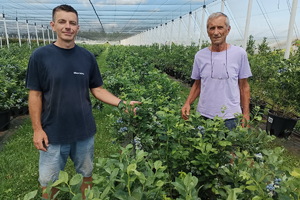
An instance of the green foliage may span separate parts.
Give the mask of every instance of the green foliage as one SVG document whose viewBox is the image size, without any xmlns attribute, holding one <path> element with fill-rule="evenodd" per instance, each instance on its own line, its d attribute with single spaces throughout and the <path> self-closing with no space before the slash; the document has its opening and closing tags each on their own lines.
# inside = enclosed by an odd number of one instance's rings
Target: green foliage
<svg viewBox="0 0 300 200">
<path fill-rule="evenodd" d="M 294 117 L 300 113 L 300 107 L 299 100 L 300 96 L 298 88 L 300 86 L 299 79 L 300 72 L 298 67 L 300 63 L 299 54 L 299 50 L 287 60 L 283 58 L 283 52 L 278 50 L 271 52 L 265 52 L 261 54 L 254 55 L 249 57 L 251 68 L 253 75 L 250 79 L 251 91 L 251 96 L 253 100 L 267 103 L 271 109 L 283 114 L 283 116 L 288 117 Z"/>
<path fill-rule="evenodd" d="M 256 47 L 255 45 L 255 41 L 253 36 L 251 35 L 250 34 L 249 39 L 247 42 L 246 52 L 250 55 L 254 55 Z"/>
<path fill-rule="evenodd" d="M 254 114 L 253 119 L 250 123 L 251 128 L 243 128 L 239 126 L 231 131 L 226 128 L 222 119 L 217 117 L 212 120 L 205 120 L 197 114 L 191 114 L 189 120 L 185 121 L 180 117 L 180 109 L 183 102 L 179 95 L 179 84 L 169 79 L 167 75 L 161 73 L 157 68 L 163 66 L 169 68 L 166 57 L 170 53 L 169 48 L 164 47 L 160 49 L 156 46 L 148 47 L 134 47 L 110 46 L 107 54 L 107 69 L 103 74 L 105 85 L 108 90 L 125 100 L 141 100 L 142 104 L 136 106 L 135 113 L 130 105 L 124 105 L 122 109 L 116 109 L 107 117 L 105 132 L 114 137 L 114 144 L 122 146 L 119 153 L 96 159 L 94 175 L 93 188 L 86 190 L 87 199 L 229 199 L 299 199 L 299 169 L 293 169 L 285 165 L 282 148 L 270 148 L 270 142 L 274 139 L 256 126 L 261 117 Z M 79 189 L 83 177 L 75 174 L 72 178 L 63 171 L 58 180 L 48 187 L 58 187 L 61 195 L 80 200 L 81 196 Z M 265 56 L 270 56 L 270 60 L 264 60 L 265 57 L 251 57 L 258 64 L 272 65 L 272 70 L 277 69 L 277 65 L 270 61 L 281 63 L 283 61 L 273 52 L 265 52 Z M 177 50 L 181 53 L 171 52 L 175 56 L 171 59 L 173 64 L 181 63 L 177 59 L 187 51 Z M 265 76 L 270 78 L 274 73 L 267 70 Z M 33 192 L 27 195 L 28 200 L 37 193 Z M 272 88 L 271 83 L 276 84 L 275 80 L 271 80 L 267 88 Z M 292 74 L 280 75 L 282 79 L 293 75 Z M 191 47 L 192 51 L 196 51 L 197 47 Z M 106 110 L 104 105 L 100 111 Z M 265 80 L 263 74 L 260 79 Z"/>
<path fill-rule="evenodd" d="M 235 129 L 230 131 L 226 128 L 222 119 L 218 118 L 211 120 L 203 120 L 201 116 L 191 115 L 189 121 L 183 121 L 179 115 L 180 106 L 178 96 L 167 92 L 162 93 L 154 86 L 160 84 L 155 80 L 164 80 L 163 75 L 156 74 L 155 78 L 151 77 L 155 85 L 151 85 L 151 81 L 147 81 L 148 76 L 143 76 L 144 81 L 148 85 L 139 85 L 139 79 L 131 72 L 133 71 L 137 74 L 144 70 L 142 63 L 148 61 L 135 50 L 143 51 L 136 47 L 129 48 L 121 47 L 115 47 L 114 51 L 118 48 L 118 54 L 112 53 L 117 57 L 112 67 L 118 69 L 111 77 L 120 77 L 116 84 L 125 84 L 120 87 L 112 87 L 125 97 L 136 98 L 132 91 L 141 99 L 143 104 L 139 106 L 136 114 L 121 111 L 119 116 L 115 117 L 112 132 L 120 143 L 127 135 L 136 149 L 142 149 L 150 153 L 148 157 L 154 160 L 161 160 L 172 179 L 176 179 L 179 172 L 190 173 L 198 179 L 196 188 L 200 188 L 198 195 L 205 199 L 213 198 L 220 199 L 249 199 L 253 198 L 267 199 L 270 195 L 266 188 L 275 178 L 280 177 L 285 182 L 289 182 L 289 170 L 281 168 L 283 161 L 281 157 L 282 149 L 268 150 L 268 145 L 275 138 L 256 128 L 246 129 L 239 126 Z M 293 195 L 298 196 L 295 191 L 287 195 L 283 192 L 288 190 L 286 185 L 282 184 L 273 195 L 293 199 Z M 251 126 L 262 118 L 255 115 L 251 122 Z M 170 192 L 170 196 L 177 198 L 181 193 Z M 151 65 L 147 65 L 148 75 L 152 73 Z M 263 163 L 258 159 L 262 156 L 264 160 Z M 163 81 L 166 87 L 169 87 L 167 82 Z M 175 191 L 171 187 L 169 191 Z M 122 52 L 126 52 L 125 56 Z"/>
<path fill-rule="evenodd" d="M 0 99 L 0 110 L 9 110 L 14 107 L 20 108 L 27 105 L 27 92 L 25 88 L 24 90 L 25 85 L 25 81 L 27 64 L 30 54 L 31 50 L 26 46 L 22 46 L 22 49 L 18 46 L 13 44 L 9 49 L 5 48 L 0 49 L 1 58 L 0 59 L 0 82 L 1 86 Z"/>
<path fill-rule="evenodd" d="M 197 177 L 193 176 L 192 175 L 191 173 L 187 174 L 185 173 L 181 173 L 179 177 L 180 178 L 175 177 L 175 182 L 172 182 L 172 184 L 176 187 L 174 188 L 178 191 L 182 198 L 177 198 L 177 200 L 197 200 L 201 199 L 198 197 L 198 191 L 200 188 L 197 191 L 197 185 L 198 181 Z"/>
<path fill-rule="evenodd" d="M 258 45 L 258 53 L 263 55 L 268 53 L 271 52 L 271 48 L 268 46 L 267 39 L 268 38 L 264 37 L 262 43 Z"/>
</svg>

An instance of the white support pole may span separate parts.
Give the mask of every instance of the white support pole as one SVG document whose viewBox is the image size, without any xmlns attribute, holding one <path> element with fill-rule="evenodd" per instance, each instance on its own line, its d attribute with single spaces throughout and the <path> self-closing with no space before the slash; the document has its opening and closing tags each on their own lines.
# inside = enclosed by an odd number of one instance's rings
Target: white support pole
<svg viewBox="0 0 300 200">
<path fill-rule="evenodd" d="M 53 29 L 52 31 L 52 38 L 54 42 L 55 40 L 55 35 Z"/>
<path fill-rule="evenodd" d="M 8 34 L 7 29 L 5 18 L 5 14 L 3 12 L 3 21 L 4 23 L 5 35 L 7 43 L 7 47 L 9 48 L 9 38 Z"/>
<path fill-rule="evenodd" d="M 172 18 L 171 27 L 170 40 L 170 50 L 172 48 L 173 38 L 173 31 L 174 25 L 174 21 Z"/>
<path fill-rule="evenodd" d="M 225 0 L 220 0 L 222 1 L 221 4 L 221 12 L 224 13 Z"/>
<path fill-rule="evenodd" d="M 3 46 L 2 41 L 2 37 L 0 37 L 0 45 L 1 49 Z"/>
<path fill-rule="evenodd" d="M 160 48 L 159 41 L 159 26 L 156 26 L 155 35 L 155 40 L 156 42 L 159 46 Z"/>
<path fill-rule="evenodd" d="M 148 32 L 149 34 L 148 30 L 147 30 L 143 32 L 143 38 L 144 44 L 142 45 L 147 46 L 148 40 Z"/>
<path fill-rule="evenodd" d="M 201 26 L 199 22 L 198 23 L 199 20 L 197 18 L 197 14 L 195 11 L 195 18 L 192 14 L 192 19 L 193 19 L 195 26 L 194 24 L 194 28 L 196 26 L 201 33 Z"/>
<path fill-rule="evenodd" d="M 155 44 L 155 28 L 154 26 L 151 30 L 151 44 Z"/>
<path fill-rule="evenodd" d="M 21 45 L 21 39 L 19 27 L 18 18 L 16 17 L 17 33 L 18 35 L 19 46 L 21 47 L 22 43 Z"/>
<path fill-rule="evenodd" d="M 48 39 L 49 45 L 51 43 L 50 36 L 49 27 L 47 25 L 47 29 Z"/>
<path fill-rule="evenodd" d="M 27 28 L 28 40 L 28 44 L 31 49 L 31 41 L 29 29 L 29 25 L 28 20 L 26 20 Z"/>
<path fill-rule="evenodd" d="M 188 28 L 188 39 L 191 40 L 187 42 L 191 44 L 192 42 L 192 38 L 190 34 L 191 24 L 192 17 L 192 13 L 190 10 L 189 15 Z"/>
<path fill-rule="evenodd" d="M 39 46 L 39 40 L 37 28 L 36 22 L 34 25 L 35 25 L 35 29 L 36 37 L 37 46 Z"/>
<path fill-rule="evenodd" d="M 140 32 L 139 37 L 139 43 L 137 43 L 137 46 L 141 46 L 143 41 L 143 37 L 142 39 L 143 36 Z"/>
<path fill-rule="evenodd" d="M 159 30 L 160 28 L 159 39 L 159 50 L 161 48 L 162 40 L 162 24 L 160 24 Z"/>
<path fill-rule="evenodd" d="M 180 16 L 179 21 L 179 26 L 178 33 L 178 37 L 177 44 L 181 43 L 180 42 L 180 37 L 181 29 L 181 25 L 182 21 L 181 23 L 182 16 Z"/>
<path fill-rule="evenodd" d="M 181 18 L 182 23 L 184 26 L 188 34 L 188 36 L 187 41 L 190 37 L 188 28 L 182 19 Z M 184 44 L 184 39 L 183 42 L 182 44 Z"/>
<path fill-rule="evenodd" d="M 145 45 L 150 46 L 151 44 L 151 29 L 148 29 L 147 34 L 147 44 Z"/>
<path fill-rule="evenodd" d="M 169 40 L 168 33 L 168 25 L 166 22 L 164 25 L 165 35 L 164 42 L 165 40 L 165 45 L 168 45 L 168 38 Z"/>
<path fill-rule="evenodd" d="M 42 33 L 43 41 L 44 47 L 46 45 L 44 32 L 44 28 L 42 24 L 41 28 L 42 26 Z"/>
<path fill-rule="evenodd" d="M 285 59 L 288 59 L 290 55 L 291 44 L 292 42 L 294 23 L 295 25 L 295 20 L 297 8 L 298 0 L 293 0 L 291 13 L 290 17 L 288 33 L 286 45 L 286 48 L 284 56 Z"/>
<path fill-rule="evenodd" d="M 203 37 L 204 39 L 203 35 L 205 28 L 205 23 L 204 18 L 205 20 L 205 15 L 206 5 L 203 5 L 202 13 L 201 26 L 200 34 L 199 41 L 200 39 L 199 43 L 199 47 L 201 50 L 202 43 Z"/>
<path fill-rule="evenodd" d="M 253 0 L 249 0 L 248 3 L 248 8 L 247 13 L 246 24 L 245 28 L 244 37 L 243 45 L 242 45 L 245 50 L 247 47 L 247 43 L 249 35 L 249 29 L 251 16 L 252 8 Z"/>
</svg>

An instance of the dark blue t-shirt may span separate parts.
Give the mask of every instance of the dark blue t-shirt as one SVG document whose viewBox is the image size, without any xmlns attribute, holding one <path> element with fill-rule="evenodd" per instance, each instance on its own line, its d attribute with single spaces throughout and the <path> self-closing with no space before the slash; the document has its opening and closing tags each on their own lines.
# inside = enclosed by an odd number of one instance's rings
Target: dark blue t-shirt
<svg viewBox="0 0 300 200">
<path fill-rule="evenodd" d="M 32 54 L 29 61 L 26 80 L 26 88 L 42 92 L 42 114 L 41 118 L 42 126 L 48 137 L 50 143 L 54 144 L 71 143 L 79 140 L 83 140 L 96 134 L 96 127 L 92 112 L 92 107 L 89 94 L 89 89 L 98 87 L 103 84 L 102 78 L 94 55 L 85 49 L 76 45 L 71 49 L 63 49 L 51 44 L 46 46 L 36 49 Z"/>
</svg>

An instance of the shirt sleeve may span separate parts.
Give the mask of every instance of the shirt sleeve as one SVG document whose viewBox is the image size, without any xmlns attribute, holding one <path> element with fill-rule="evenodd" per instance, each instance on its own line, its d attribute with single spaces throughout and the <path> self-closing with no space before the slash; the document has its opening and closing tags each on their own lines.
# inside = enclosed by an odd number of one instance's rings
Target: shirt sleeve
<svg viewBox="0 0 300 200">
<path fill-rule="evenodd" d="M 96 88 L 103 85 L 103 80 L 98 66 L 97 62 L 95 58 L 93 58 L 93 64 L 92 71 L 90 75 L 89 88 Z"/>
<path fill-rule="evenodd" d="M 247 55 L 246 51 L 243 51 L 242 54 L 241 62 L 241 66 L 239 72 L 239 79 L 241 79 L 248 78 L 252 76 L 252 72 L 251 71 L 250 66 Z"/>
<path fill-rule="evenodd" d="M 35 53 L 33 53 L 30 58 L 29 61 L 26 76 L 26 88 L 33 90 L 42 91 L 42 89 L 40 83 L 39 74 L 38 63 L 36 59 L 35 58 Z"/>
<path fill-rule="evenodd" d="M 195 80 L 199 80 L 201 79 L 200 74 L 199 60 L 197 58 L 198 53 L 197 53 L 194 58 L 194 62 L 193 65 L 191 78 Z"/>
</svg>

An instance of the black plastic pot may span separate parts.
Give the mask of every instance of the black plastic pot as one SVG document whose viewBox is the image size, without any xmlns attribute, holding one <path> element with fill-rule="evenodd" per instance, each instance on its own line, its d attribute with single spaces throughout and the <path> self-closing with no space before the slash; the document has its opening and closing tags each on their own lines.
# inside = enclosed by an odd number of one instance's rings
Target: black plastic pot
<svg viewBox="0 0 300 200">
<path fill-rule="evenodd" d="M 269 111 L 267 119 L 266 131 L 272 135 L 274 135 L 278 137 L 288 137 L 292 132 L 299 118 L 290 118 L 284 117 L 277 115 L 272 111 Z"/>
<path fill-rule="evenodd" d="M 6 110 L 4 111 L 0 111 L 0 131 L 5 131 L 9 129 L 10 121 L 10 110 Z"/>
<path fill-rule="evenodd" d="M 10 110 L 11 114 L 11 117 L 15 118 L 16 117 L 24 115 L 27 115 L 29 113 L 28 110 L 28 106 L 23 106 L 20 108 L 16 107 L 12 107 Z"/>
</svg>

